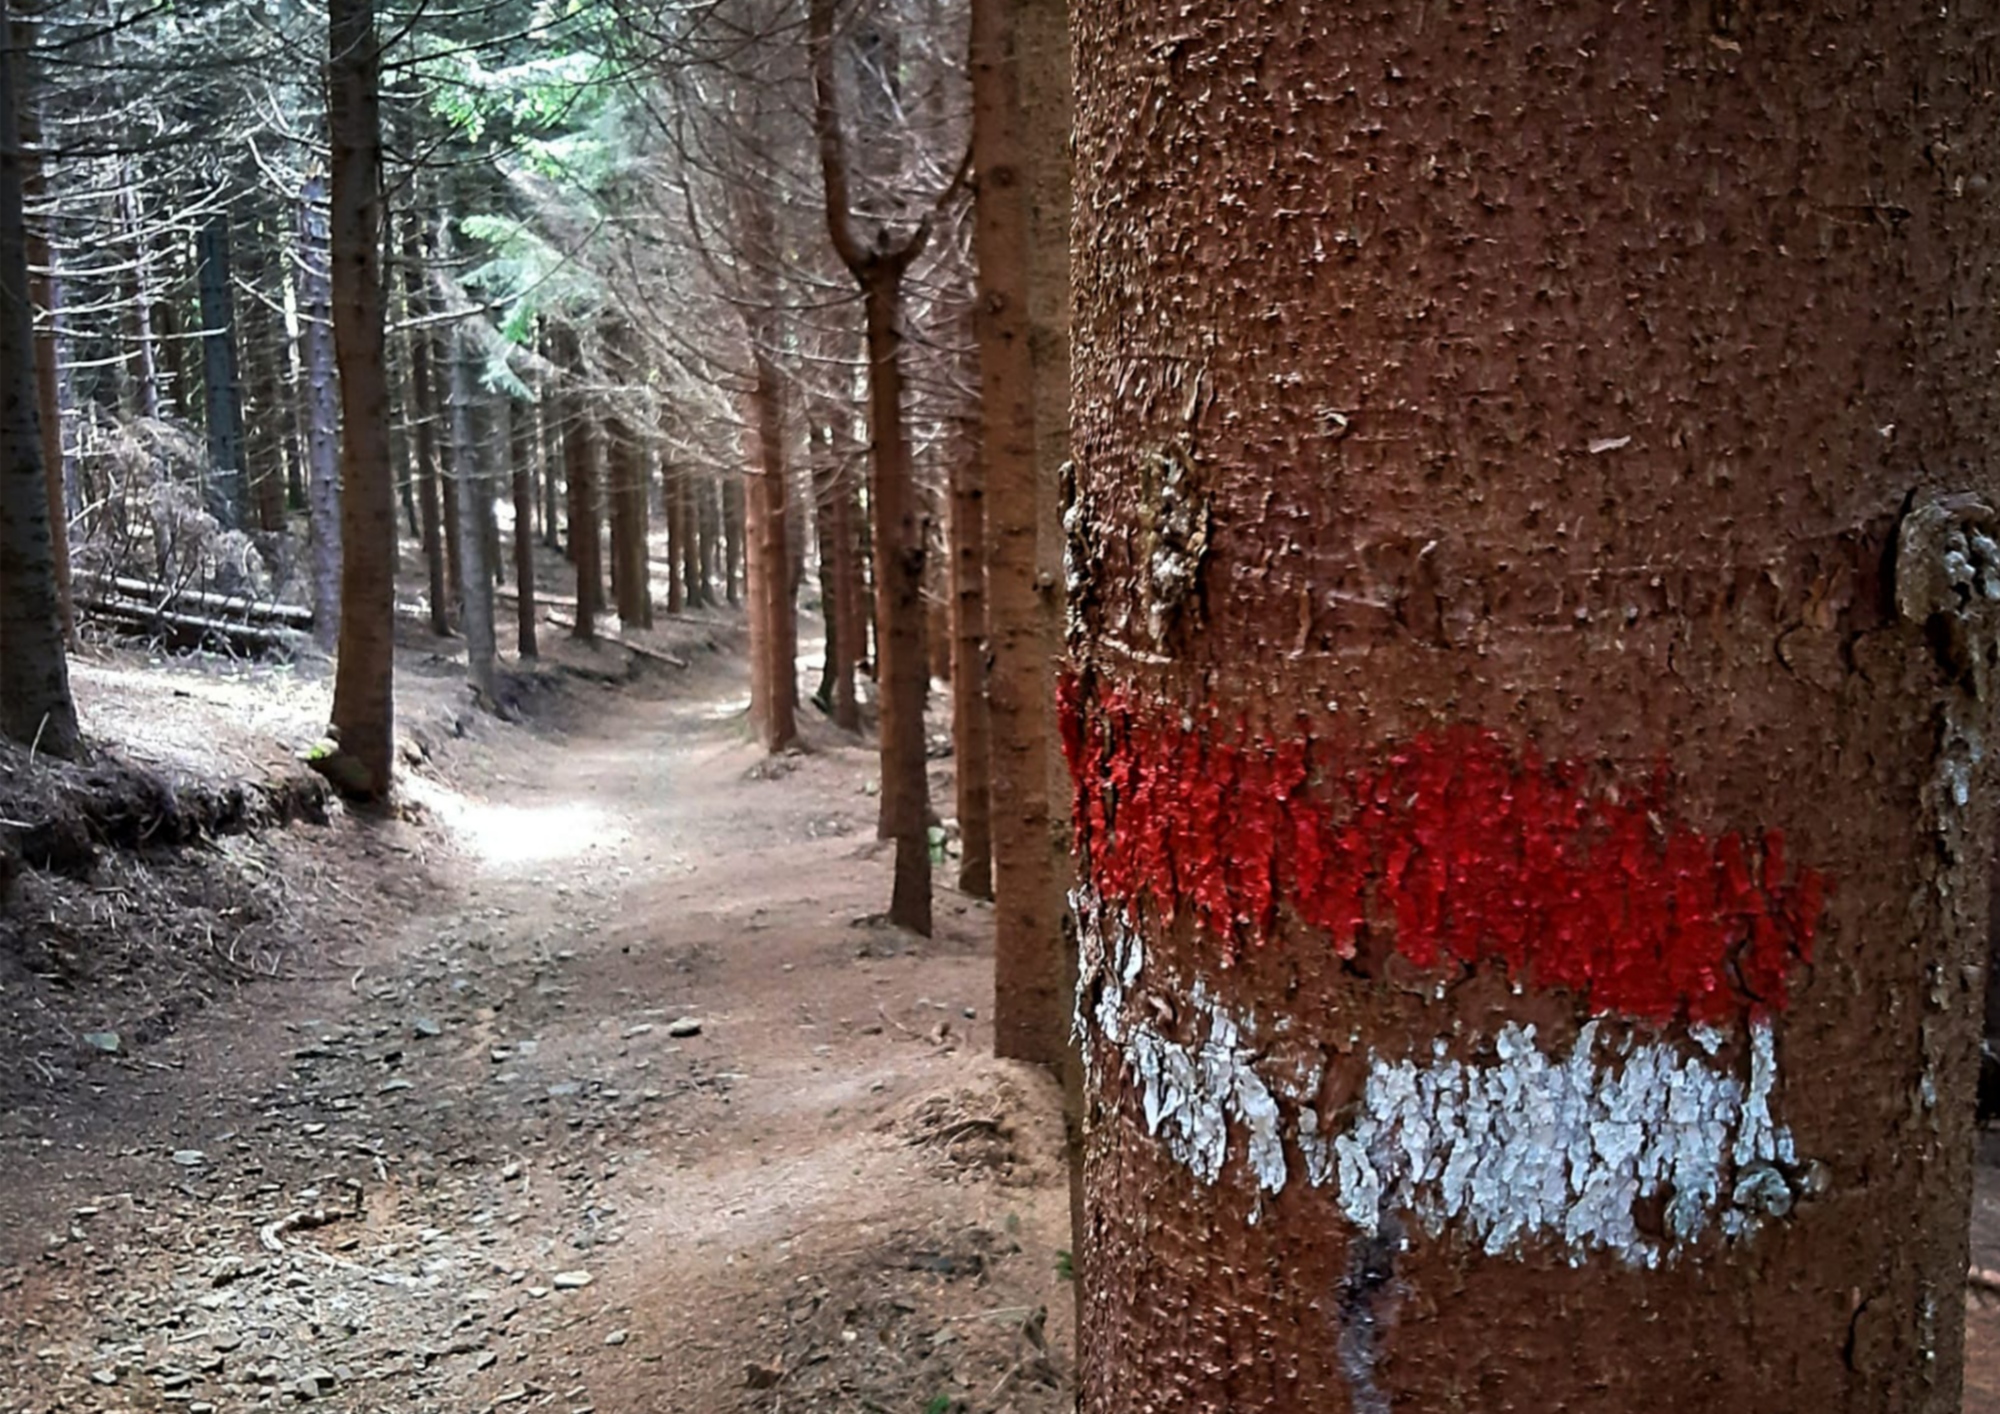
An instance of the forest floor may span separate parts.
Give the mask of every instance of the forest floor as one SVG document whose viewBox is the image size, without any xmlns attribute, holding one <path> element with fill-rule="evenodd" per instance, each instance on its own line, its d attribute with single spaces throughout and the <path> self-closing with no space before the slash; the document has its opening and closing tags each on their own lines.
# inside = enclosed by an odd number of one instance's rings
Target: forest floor
<svg viewBox="0 0 2000 1414">
<path fill-rule="evenodd" d="M 769 761 L 748 741 L 733 618 L 691 615 L 644 639 L 689 667 L 563 643 L 508 692 L 520 722 L 473 711 L 443 644 L 406 643 L 399 706 L 408 788 L 396 819 L 372 820 L 314 806 L 243 811 L 189 849 L 140 838 L 69 872 L 23 872 L 0 947 L 0 1412 L 326 1408 L 360 1411 L 1053 1411 L 1071 1404 L 1069 1228 L 1058 1093 L 1043 1073 L 991 1060 L 989 909 L 941 887 L 933 941 L 881 926 L 889 863 L 876 837 L 873 751 L 814 719 L 805 750 Z M 117 771 L 144 767 L 203 800 L 202 774 L 251 781 L 257 798 L 283 801 L 325 719 L 328 683 L 308 669 L 222 668 L 99 650 L 78 661 L 85 724 L 123 760 L 68 787 L 118 794 Z M 0 761 L 0 817 L 26 777 L 44 768 L 15 755 Z"/>
<path fill-rule="evenodd" d="M 34 843 L 0 926 L 0 1414 L 317 1408 L 402 1414 L 858 1411 L 1053 1414 L 1073 1401 L 1067 1199 L 1056 1088 L 1039 1072 L 990 1060 L 991 924 L 986 906 L 940 887 L 937 938 L 921 941 L 880 924 L 890 861 L 874 837 L 874 753 L 806 711 L 807 749 L 769 760 L 748 740 L 735 618 L 693 613 L 643 639 L 689 666 L 549 636 L 541 668 L 508 678 L 508 721 L 472 708 L 449 645 L 408 632 L 398 668 L 405 802 L 393 819 L 363 819 L 321 799 L 298 760 L 323 728 L 329 688 L 323 666 L 257 667 L 93 649 L 75 669 L 85 725 L 107 749 L 83 771 L 0 750 L 0 820 L 58 818 L 67 826 Z M 2000 1414 L 2000 1290 L 1973 1287 L 1968 1314 L 1967 1414 Z M 2000 1136 L 1987 1136 L 1974 1211 L 1974 1268 L 2000 1272 Z"/>
</svg>

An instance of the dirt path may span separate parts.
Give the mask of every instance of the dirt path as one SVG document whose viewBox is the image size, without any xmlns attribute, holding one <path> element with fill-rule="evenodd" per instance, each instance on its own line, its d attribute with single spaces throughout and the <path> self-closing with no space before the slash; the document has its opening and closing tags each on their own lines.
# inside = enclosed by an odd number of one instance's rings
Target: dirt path
<svg viewBox="0 0 2000 1414">
<path fill-rule="evenodd" d="M 828 733 L 808 754 L 761 764 L 719 673 L 678 679 L 657 695 L 603 693 L 590 726 L 557 748 L 519 733 L 454 762 L 452 784 L 421 778 L 411 791 L 428 824 L 338 824 L 316 837 L 368 863 L 344 878 L 350 927 L 314 941 L 306 973 L 248 990 L 153 1047 L 96 1069 L 85 1097 L 12 1115 L 0 1139 L 12 1178 L 0 1251 L 0 1411 L 285 1408 L 402 1411 L 1052 1410 L 1065 1407 L 1070 1310 L 1057 1095 L 1042 1075 L 989 1061 L 990 933 L 983 906 L 941 893 L 939 939 L 924 944 L 864 921 L 886 895 L 887 869 L 874 840 L 871 754 Z"/>
</svg>

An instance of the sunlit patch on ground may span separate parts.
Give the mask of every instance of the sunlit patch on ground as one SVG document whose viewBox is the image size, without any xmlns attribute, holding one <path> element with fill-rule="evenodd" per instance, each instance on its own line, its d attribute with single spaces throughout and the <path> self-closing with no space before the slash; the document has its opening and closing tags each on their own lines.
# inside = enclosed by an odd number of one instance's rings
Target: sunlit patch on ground
<svg viewBox="0 0 2000 1414">
<path fill-rule="evenodd" d="M 412 801 L 430 812 L 468 854 L 489 865 L 504 866 L 545 862 L 577 856 L 596 846 L 612 846 L 629 838 L 601 808 L 579 802 L 534 806 L 501 805 L 469 797 L 423 777 L 409 776 L 399 782 L 399 788 Z"/>
</svg>

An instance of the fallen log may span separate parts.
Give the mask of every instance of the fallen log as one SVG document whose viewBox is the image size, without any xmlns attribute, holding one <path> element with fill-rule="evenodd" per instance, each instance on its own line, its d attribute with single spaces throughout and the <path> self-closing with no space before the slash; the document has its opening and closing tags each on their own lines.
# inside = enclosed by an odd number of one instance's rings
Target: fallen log
<svg viewBox="0 0 2000 1414">
<path fill-rule="evenodd" d="M 218 645 L 238 654 L 252 655 L 269 651 L 294 651 L 306 635 L 288 625 L 236 622 L 158 608 L 121 599 L 105 599 L 87 595 L 76 598 L 76 608 L 86 616 L 110 622 L 129 631 L 154 634 L 176 649 Z"/>
<path fill-rule="evenodd" d="M 611 634 L 601 632 L 596 635 L 596 641 L 611 646 L 621 648 L 642 658 L 658 661 L 680 669 L 685 669 L 689 666 L 688 661 L 663 651 L 651 648 Z M 575 622 L 551 613 L 547 616 L 550 623 L 558 627 L 574 629 Z"/>
<path fill-rule="evenodd" d="M 301 630 L 310 630 L 315 615 L 310 607 L 286 604 L 276 601 L 258 601 L 245 596 L 227 595 L 157 583 L 129 577 L 79 573 L 76 583 L 92 586 L 103 592 L 142 602 L 146 606 L 168 609 L 174 612 L 205 611 L 201 616 L 278 622 Z"/>
</svg>

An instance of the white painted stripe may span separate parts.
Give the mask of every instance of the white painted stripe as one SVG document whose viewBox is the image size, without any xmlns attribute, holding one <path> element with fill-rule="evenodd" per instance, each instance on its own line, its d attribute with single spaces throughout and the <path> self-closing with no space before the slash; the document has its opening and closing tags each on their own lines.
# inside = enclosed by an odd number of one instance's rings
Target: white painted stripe
<svg viewBox="0 0 2000 1414">
<path fill-rule="evenodd" d="M 1160 994 L 1186 1043 L 1165 1036 L 1140 985 L 1144 948 L 1117 913 L 1081 890 L 1074 898 L 1083 940 L 1077 1023 L 1080 1036 L 1093 1029 L 1118 1052 L 1139 1095 L 1146 1127 L 1201 1184 L 1218 1182 L 1236 1145 L 1259 1191 L 1276 1194 L 1288 1181 L 1285 1138 L 1297 1145 L 1309 1183 L 1334 1189 L 1339 1208 L 1359 1230 L 1374 1235 L 1391 1213 L 1407 1215 L 1435 1235 L 1451 1227 L 1494 1256 L 1552 1242 L 1574 1262 L 1605 1250 L 1631 1265 L 1650 1266 L 1718 1226 L 1727 1236 L 1742 1236 L 1762 1217 L 1788 1212 L 1794 1191 L 1783 1170 L 1797 1165 L 1791 1135 L 1770 1116 L 1777 1048 L 1768 1022 L 1747 1026 L 1747 1063 L 1721 1061 L 1724 1033 L 1699 1027 L 1681 1039 L 1613 1040 L 1598 1021 L 1587 1023 L 1564 1055 L 1541 1050 L 1534 1027 L 1509 1023 L 1493 1040 L 1491 1060 L 1455 1060 L 1441 1039 L 1427 1059 L 1370 1056 L 1360 1101 L 1343 1130 L 1332 1133 L 1314 1106 L 1322 1074 L 1279 1076 L 1259 1067 L 1260 1033 L 1285 1030 L 1221 1007 L 1202 982 Z M 1638 1215 L 1647 1204 L 1662 1208 L 1662 1231 L 1643 1232 Z"/>
</svg>

